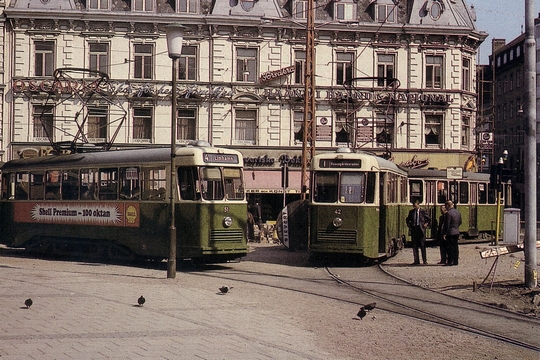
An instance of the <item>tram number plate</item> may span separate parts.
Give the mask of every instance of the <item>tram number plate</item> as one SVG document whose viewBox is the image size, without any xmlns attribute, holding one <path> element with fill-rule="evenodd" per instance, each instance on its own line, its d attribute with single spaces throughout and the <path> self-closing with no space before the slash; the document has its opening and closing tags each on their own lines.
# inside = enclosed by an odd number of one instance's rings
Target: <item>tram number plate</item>
<svg viewBox="0 0 540 360">
<path fill-rule="evenodd" d="M 228 206 L 224 206 L 223 211 L 226 213 L 230 212 L 229 211 L 229 207 Z"/>
<path fill-rule="evenodd" d="M 333 212 L 337 215 L 341 215 L 342 212 L 341 209 L 337 209 Z"/>
</svg>

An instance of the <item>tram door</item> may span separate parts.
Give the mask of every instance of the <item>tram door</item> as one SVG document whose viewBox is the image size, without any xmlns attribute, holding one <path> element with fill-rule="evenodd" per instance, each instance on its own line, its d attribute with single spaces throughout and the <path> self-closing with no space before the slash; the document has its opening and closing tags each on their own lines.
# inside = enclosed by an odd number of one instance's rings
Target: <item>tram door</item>
<svg viewBox="0 0 540 360">
<path fill-rule="evenodd" d="M 469 199 L 470 203 L 469 210 L 469 221 L 468 232 L 469 236 L 479 236 L 478 223 L 478 183 L 470 183 L 469 185 L 470 194 Z"/>
<path fill-rule="evenodd" d="M 437 213 L 438 208 L 436 200 L 437 198 L 437 188 L 435 180 L 425 180 L 425 194 L 424 203 L 425 209 L 428 214 L 432 220 L 430 226 L 426 230 L 426 238 L 436 238 L 436 234 L 438 225 L 438 219 L 440 214 Z"/>
</svg>

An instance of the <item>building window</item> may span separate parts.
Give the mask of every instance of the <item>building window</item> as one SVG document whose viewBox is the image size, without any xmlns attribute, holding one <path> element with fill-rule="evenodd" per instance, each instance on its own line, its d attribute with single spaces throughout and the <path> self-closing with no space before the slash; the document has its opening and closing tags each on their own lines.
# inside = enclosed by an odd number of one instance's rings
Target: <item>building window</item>
<svg viewBox="0 0 540 360">
<path fill-rule="evenodd" d="M 295 51 L 295 84 L 304 84 L 304 78 L 306 62 L 306 53 L 307 52 L 299 50 Z"/>
<path fill-rule="evenodd" d="M 179 4 L 179 8 L 178 12 L 183 13 L 191 13 L 193 14 L 198 13 L 197 8 L 198 1 L 194 0 L 179 0 L 178 3 Z"/>
<path fill-rule="evenodd" d="M 357 19 L 357 15 L 356 4 L 352 2 L 347 2 L 343 1 L 337 2 L 338 1 L 334 2 L 334 18 L 337 20 L 355 20 Z"/>
<path fill-rule="evenodd" d="M 97 9 L 101 10 L 108 9 L 109 7 L 109 5 L 108 0 L 88 0 L 88 8 L 91 9 Z"/>
<path fill-rule="evenodd" d="M 346 113 L 336 113 L 335 134 L 335 140 L 337 144 L 343 143 L 347 143 L 351 142 L 351 136 L 350 131 L 352 127 L 348 121 Z M 350 119 L 351 123 L 354 120 Z"/>
<path fill-rule="evenodd" d="M 108 107 L 102 106 L 94 106 L 89 108 L 88 117 L 87 121 L 88 125 L 87 138 L 96 141 L 105 141 L 107 137 L 108 111 L 109 113 Z"/>
<path fill-rule="evenodd" d="M 238 140 L 254 144 L 256 140 L 256 118 L 257 112 L 254 110 L 236 110 L 235 127 L 235 140 Z"/>
<path fill-rule="evenodd" d="M 442 125 L 442 115 L 425 115 L 425 145 L 440 145 L 441 136 L 440 136 Z"/>
<path fill-rule="evenodd" d="M 133 108 L 133 138 L 137 140 L 146 140 L 150 141 L 152 138 L 153 118 L 152 114 L 153 112 L 153 108 Z"/>
<path fill-rule="evenodd" d="M 379 112 L 376 116 L 375 128 L 376 134 L 376 140 L 377 144 L 388 145 L 392 145 L 393 139 L 394 117 L 393 113 L 384 114 Z"/>
<path fill-rule="evenodd" d="M 134 77 L 138 79 L 152 79 L 153 67 L 153 45 L 149 44 L 135 44 L 134 61 Z"/>
<path fill-rule="evenodd" d="M 341 53 L 337 52 L 336 77 L 336 85 L 342 85 L 353 78 L 353 67 L 354 53 Z"/>
<path fill-rule="evenodd" d="M 236 80 L 242 82 L 255 82 L 257 78 L 257 49 L 237 48 L 237 73 Z"/>
<path fill-rule="evenodd" d="M 294 2 L 294 6 L 293 17 L 299 19 L 306 19 L 307 17 L 308 4 L 307 0 L 295 0 Z"/>
<path fill-rule="evenodd" d="M 181 55 L 178 62 L 178 80 L 196 80 L 197 74 L 197 47 L 193 46 L 183 46 L 182 49 Z"/>
<path fill-rule="evenodd" d="M 177 121 L 177 139 L 182 140 L 196 140 L 196 114 L 195 109 L 179 109 L 177 113 L 178 114 Z"/>
<path fill-rule="evenodd" d="M 470 145 L 470 122 L 471 118 L 468 116 L 463 116 L 462 120 L 461 135 L 461 145 L 468 148 Z"/>
<path fill-rule="evenodd" d="M 55 43 L 51 41 L 37 41 L 34 43 L 35 47 L 35 76 L 52 76 L 55 68 L 54 61 L 54 55 Z"/>
<path fill-rule="evenodd" d="M 426 87 L 429 88 L 438 88 L 438 89 L 442 88 L 442 75 L 443 71 L 442 67 L 443 63 L 443 56 L 430 56 L 429 54 L 426 58 Z"/>
<path fill-rule="evenodd" d="M 99 71 L 106 74 L 109 74 L 109 44 L 105 43 L 89 43 L 90 58 L 89 65 L 90 70 Z"/>
<path fill-rule="evenodd" d="M 293 114 L 293 123 L 294 139 L 295 143 L 298 142 L 302 142 L 303 140 L 303 131 L 304 117 L 304 113 L 299 111 L 295 111 Z"/>
<path fill-rule="evenodd" d="M 49 136 L 53 137 L 54 133 L 53 132 L 54 125 L 53 120 L 53 106 L 39 106 L 37 105 L 33 107 L 33 136 L 34 140 L 49 140 Z"/>
<path fill-rule="evenodd" d="M 471 90 L 470 86 L 471 82 L 471 63 L 470 59 L 466 58 L 465 57 L 462 61 L 462 90 L 466 91 L 470 91 Z"/>
<path fill-rule="evenodd" d="M 377 75 L 378 79 L 377 81 L 377 85 L 383 87 L 389 86 L 392 84 L 392 80 L 395 76 L 394 70 L 395 68 L 395 54 L 377 54 Z"/>
<path fill-rule="evenodd" d="M 396 21 L 395 10 L 396 6 L 393 4 L 377 4 L 376 7 L 376 16 L 377 22 L 382 23 L 395 23 Z"/>
<path fill-rule="evenodd" d="M 153 7 L 154 0 L 132 0 L 133 2 L 133 10 L 138 11 L 142 11 L 151 12 L 154 10 Z"/>
</svg>

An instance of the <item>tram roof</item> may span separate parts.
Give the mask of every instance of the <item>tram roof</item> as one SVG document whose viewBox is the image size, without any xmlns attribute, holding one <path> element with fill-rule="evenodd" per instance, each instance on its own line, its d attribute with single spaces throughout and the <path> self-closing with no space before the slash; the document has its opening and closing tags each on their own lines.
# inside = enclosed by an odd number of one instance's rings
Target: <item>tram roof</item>
<svg viewBox="0 0 540 360">
<path fill-rule="evenodd" d="M 448 179 L 446 170 L 436 169 L 407 169 L 410 178 L 429 178 L 444 179 Z M 486 173 L 468 172 L 463 172 L 462 180 L 475 181 L 489 181 L 490 175 Z M 459 179 L 451 179 L 454 180 L 461 180 Z"/>
<path fill-rule="evenodd" d="M 350 160 L 362 160 L 361 169 L 366 170 L 373 170 L 374 168 L 378 170 L 389 170 L 406 175 L 406 171 L 394 163 L 381 157 L 365 152 L 352 152 L 334 151 L 336 152 L 317 154 L 313 159 L 313 170 L 329 169 L 325 167 L 321 167 L 319 162 L 316 160 L 323 159 L 332 159 L 339 160 L 337 159 Z M 354 168 L 349 168 L 349 170 L 354 170 Z M 344 169 L 348 167 L 340 167 Z"/>
<path fill-rule="evenodd" d="M 132 164 L 137 164 L 167 162 L 171 160 L 171 151 L 170 147 L 165 147 L 161 148 L 143 148 L 120 150 L 114 150 L 60 155 L 42 156 L 23 159 L 15 159 L 7 162 L 2 165 L 1 170 L 8 170 L 14 168 L 45 168 L 62 166 L 71 167 L 79 167 L 95 165 Z M 190 164 L 196 165 L 197 155 L 200 155 L 201 163 L 203 154 L 233 154 L 238 156 L 238 164 L 229 164 L 235 166 L 242 166 L 243 164 L 241 153 L 235 150 L 219 148 L 210 146 L 196 146 L 188 145 L 186 146 L 177 146 L 175 155 L 179 162 L 183 162 L 182 159 L 187 159 Z"/>
</svg>

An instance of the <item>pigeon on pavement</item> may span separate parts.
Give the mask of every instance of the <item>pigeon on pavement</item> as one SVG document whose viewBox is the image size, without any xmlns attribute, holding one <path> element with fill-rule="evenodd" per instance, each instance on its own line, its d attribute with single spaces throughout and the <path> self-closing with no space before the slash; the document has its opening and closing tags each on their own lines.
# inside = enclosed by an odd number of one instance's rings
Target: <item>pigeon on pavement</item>
<svg viewBox="0 0 540 360">
<path fill-rule="evenodd" d="M 364 305 L 364 309 L 368 311 L 374 310 L 373 309 L 376 307 L 376 303 L 374 302 L 372 303 L 371 303 Z"/>
<path fill-rule="evenodd" d="M 357 312 L 357 316 L 361 319 L 363 319 L 366 315 L 367 313 L 365 309 L 363 308 L 365 307 L 361 307 L 358 313 Z"/>
<path fill-rule="evenodd" d="M 221 294 L 225 294 L 228 293 L 229 290 L 233 288 L 228 286 L 227 286 L 223 286 L 219 288 L 219 289 L 221 293 Z"/>
<path fill-rule="evenodd" d="M 144 297 L 141 295 L 138 299 L 138 304 L 139 306 L 143 306 L 143 305 L 145 302 L 146 301 Z"/>
<path fill-rule="evenodd" d="M 25 301 L 24 305 L 25 304 L 27 309 L 31 307 L 30 306 L 34 303 L 33 302 L 31 298 L 29 298 L 26 300 Z"/>
</svg>

